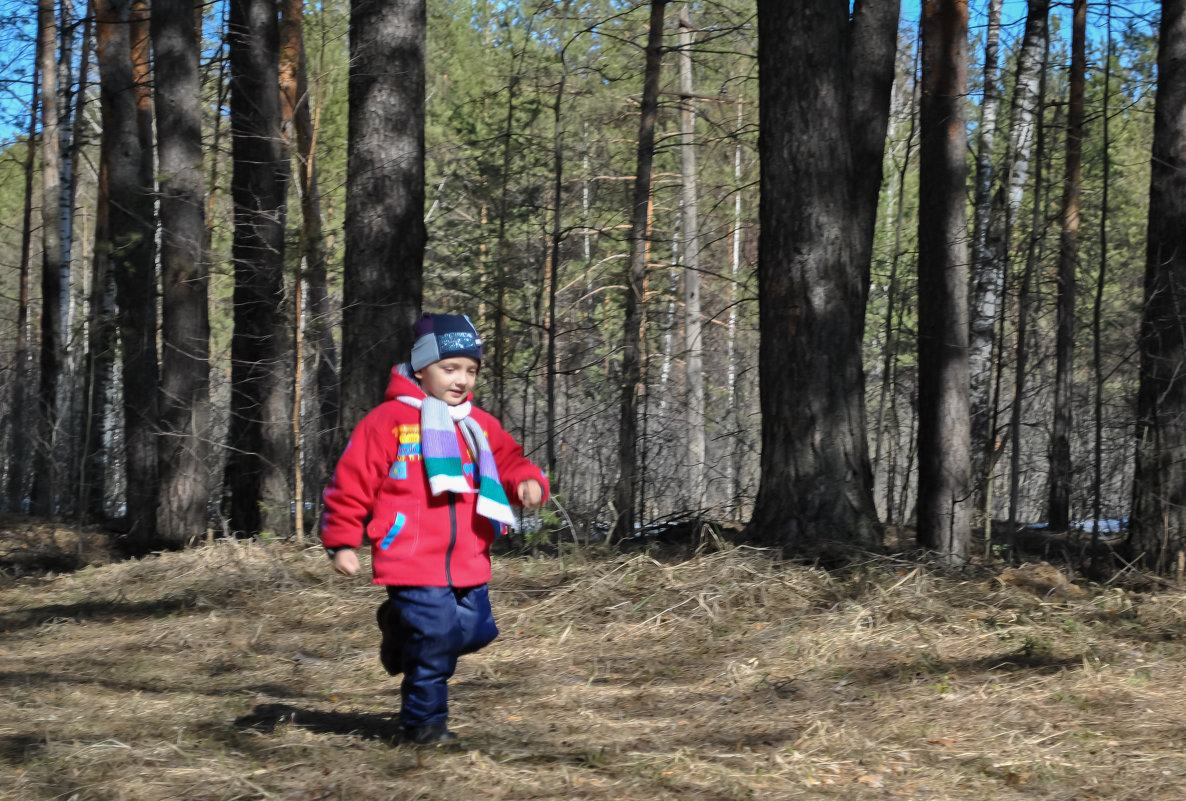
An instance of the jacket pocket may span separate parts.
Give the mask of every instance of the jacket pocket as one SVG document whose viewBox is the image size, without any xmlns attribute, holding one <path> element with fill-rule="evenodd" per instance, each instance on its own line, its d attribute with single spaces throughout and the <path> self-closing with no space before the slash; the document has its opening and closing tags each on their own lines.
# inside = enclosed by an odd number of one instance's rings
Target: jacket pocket
<svg viewBox="0 0 1186 801">
<path fill-rule="evenodd" d="M 380 513 L 374 516 L 368 528 L 368 536 L 376 549 L 387 554 L 399 553 L 406 555 L 415 550 L 418 531 L 418 511 L 413 505 L 399 510 L 394 503 L 389 502 L 380 504 Z"/>
</svg>

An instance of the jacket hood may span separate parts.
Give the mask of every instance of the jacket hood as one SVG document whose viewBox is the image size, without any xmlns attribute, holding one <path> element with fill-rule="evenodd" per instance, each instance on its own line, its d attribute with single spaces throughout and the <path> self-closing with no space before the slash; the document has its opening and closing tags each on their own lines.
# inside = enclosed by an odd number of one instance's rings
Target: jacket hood
<svg viewBox="0 0 1186 801">
<path fill-rule="evenodd" d="M 427 397 L 419 382 L 414 376 L 410 363 L 405 362 L 394 366 L 391 371 L 389 382 L 385 394 L 385 400 L 390 401 L 396 400 L 400 396 L 408 396 L 423 399 Z"/>
</svg>

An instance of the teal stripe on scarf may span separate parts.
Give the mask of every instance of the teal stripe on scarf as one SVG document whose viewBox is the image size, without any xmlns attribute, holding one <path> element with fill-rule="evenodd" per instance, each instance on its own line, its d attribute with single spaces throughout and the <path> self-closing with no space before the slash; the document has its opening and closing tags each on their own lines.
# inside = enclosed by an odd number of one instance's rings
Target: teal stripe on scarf
<svg viewBox="0 0 1186 801">
<path fill-rule="evenodd" d="M 421 439 L 422 455 L 432 494 L 438 495 L 444 492 L 471 493 L 475 491 L 465 476 L 457 435 L 458 425 L 471 450 L 479 476 L 477 512 L 498 524 L 517 527 L 517 521 L 499 477 L 496 462 L 488 441 L 479 424 L 469 416 L 473 406 L 467 402 L 454 407 L 432 396 L 421 399 L 408 396 L 399 396 L 398 400 L 421 411 Z M 412 378 L 413 373 L 409 365 L 400 365 L 401 373 Z"/>
</svg>

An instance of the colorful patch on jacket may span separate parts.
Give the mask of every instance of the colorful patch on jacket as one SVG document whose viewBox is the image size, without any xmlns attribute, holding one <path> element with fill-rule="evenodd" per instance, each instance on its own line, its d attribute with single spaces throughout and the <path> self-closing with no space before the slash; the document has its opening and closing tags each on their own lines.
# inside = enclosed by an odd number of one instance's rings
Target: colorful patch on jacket
<svg viewBox="0 0 1186 801">
<path fill-rule="evenodd" d="M 393 432 L 398 438 L 399 444 L 397 452 L 398 459 L 406 461 L 420 461 L 422 452 L 421 445 L 421 432 L 419 424 L 401 424 Z"/>
<path fill-rule="evenodd" d="M 393 462 L 389 471 L 389 478 L 402 480 L 407 478 L 407 462 L 398 459 L 397 461 Z"/>
<path fill-rule="evenodd" d="M 393 524 L 379 545 L 382 550 L 388 549 L 392 544 L 406 523 L 406 516 L 402 513 L 397 513 L 395 520 Z"/>
</svg>

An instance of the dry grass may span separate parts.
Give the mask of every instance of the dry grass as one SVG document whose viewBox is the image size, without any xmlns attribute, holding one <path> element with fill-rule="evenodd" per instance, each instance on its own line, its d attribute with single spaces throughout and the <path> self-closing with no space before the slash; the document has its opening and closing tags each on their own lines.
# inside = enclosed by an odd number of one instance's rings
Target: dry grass
<svg viewBox="0 0 1186 801">
<path fill-rule="evenodd" d="M 320 551 L 224 542 L 211 547 L 48 577 L 9 580 L 0 591 L 0 676 L 6 686 L 0 706 L 0 798 L 14 801 L 312 799 L 744 799 L 819 798 L 1180 800 L 1186 797 L 1186 664 L 1183 660 L 1185 596 L 1173 593 L 1142 595 L 1100 588 L 1053 603 L 986 575 L 944 576 L 916 566 L 877 562 L 838 576 L 739 548 L 666 565 L 647 556 L 498 560 L 492 587 L 503 636 L 483 652 L 464 658 L 452 686 L 452 725 L 464 738 L 456 751 L 390 745 L 399 690 L 379 666 L 373 612 L 381 591 L 362 582 L 332 577 Z"/>
</svg>

